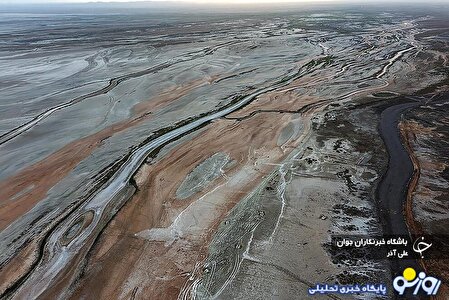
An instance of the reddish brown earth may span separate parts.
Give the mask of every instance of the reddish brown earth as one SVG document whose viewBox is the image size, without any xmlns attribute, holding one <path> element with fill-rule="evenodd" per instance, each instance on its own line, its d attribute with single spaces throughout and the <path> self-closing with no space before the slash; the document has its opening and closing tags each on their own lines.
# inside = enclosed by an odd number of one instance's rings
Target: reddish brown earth
<svg viewBox="0 0 449 300">
<path fill-rule="evenodd" d="M 20 171 L 15 175 L 8 178 L 0 183 L 0 230 L 4 229 L 16 219 L 25 213 L 45 197 L 49 189 L 62 179 L 77 165 L 91 154 L 96 149 L 102 145 L 105 140 L 116 134 L 138 125 L 148 120 L 153 112 L 165 107 L 192 91 L 192 90 L 210 82 L 211 78 L 206 78 L 187 83 L 185 85 L 172 87 L 155 98 L 138 104 L 133 109 L 135 117 L 111 125 L 94 134 L 72 142 L 40 161 Z"/>
<path fill-rule="evenodd" d="M 431 234 L 435 233 L 425 229 L 422 225 L 416 218 L 414 212 L 414 203 L 416 195 L 420 195 L 431 199 L 434 193 L 425 186 L 429 183 L 426 174 L 434 174 L 436 171 L 441 172 L 446 168 L 445 164 L 434 159 L 427 159 L 423 156 L 418 157 L 418 144 L 417 139 L 422 138 L 424 136 L 428 137 L 439 138 L 433 128 L 425 127 L 414 121 L 402 121 L 399 125 L 403 141 L 412 161 L 414 168 L 414 174 L 409 185 L 404 212 L 410 232 L 417 235 Z M 427 260 L 420 260 L 421 265 L 427 273 L 435 276 L 442 280 L 442 282 L 437 296 L 431 298 L 441 300 L 449 298 L 449 260 L 441 259 L 429 259 Z M 424 175 L 424 180 L 420 180 L 422 172 Z"/>
<path fill-rule="evenodd" d="M 138 125 L 150 119 L 153 112 L 164 108 L 196 88 L 210 83 L 218 75 L 211 78 L 206 78 L 187 83 L 181 86 L 176 86 L 168 89 L 157 97 L 141 103 L 134 108 L 135 116 L 107 127 L 94 134 L 72 142 L 40 161 L 22 170 L 0 183 L 0 230 L 5 228 L 28 211 L 35 205 L 46 197 L 48 191 L 76 167 L 79 163 L 90 155 L 96 149 L 102 145 L 105 140 L 116 134 Z M 36 238 L 24 246 L 10 261 L 6 266 L 0 269 L 0 290 L 5 290 L 9 284 L 21 276 L 34 262 L 39 245 Z"/>
<path fill-rule="evenodd" d="M 260 113 L 241 122 L 222 119 L 216 121 L 198 136 L 172 150 L 159 161 L 142 167 L 136 178 L 139 190 L 135 195 L 117 215 L 105 231 L 90 255 L 91 262 L 72 299 L 85 297 L 94 294 L 96 298 L 118 297 L 131 298 L 138 296 L 153 299 L 172 299 L 176 298 L 197 262 L 201 262 L 205 257 L 208 244 L 215 229 L 232 207 L 255 187 L 273 169 L 273 165 L 282 161 L 290 153 L 280 147 L 291 148 L 297 146 L 302 138 L 296 138 L 281 147 L 276 144 L 281 131 L 292 120 L 293 114 Z M 213 212 L 201 217 L 208 218 L 200 236 L 184 236 L 182 241 L 177 239 L 171 243 L 143 239 L 135 234 L 150 228 L 168 227 L 178 215 L 196 200 L 200 201 L 209 195 L 224 200 L 211 203 Z M 215 180 L 209 187 L 185 200 L 176 199 L 176 191 L 179 185 L 194 167 L 217 152 L 225 152 L 237 163 L 226 171 L 227 180 L 223 177 Z M 270 93 L 259 100 L 282 96 L 282 107 L 277 107 L 271 101 L 270 108 L 290 107 L 294 102 L 297 109 L 314 100 L 310 98 L 295 98 L 292 93 Z M 241 178 L 236 185 L 228 186 L 229 182 L 236 178 L 244 168 L 253 175 L 249 178 Z M 237 115 L 253 111 L 252 105 Z M 303 116 L 303 122 L 307 122 L 308 116 Z M 262 159 L 265 163 L 259 164 Z"/>
</svg>

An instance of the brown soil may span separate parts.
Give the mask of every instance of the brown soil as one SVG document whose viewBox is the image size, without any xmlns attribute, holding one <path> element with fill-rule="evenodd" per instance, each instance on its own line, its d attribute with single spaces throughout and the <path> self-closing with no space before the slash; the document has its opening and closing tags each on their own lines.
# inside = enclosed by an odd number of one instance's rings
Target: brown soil
<svg viewBox="0 0 449 300">
<path fill-rule="evenodd" d="M 415 193 L 420 183 L 419 181 L 422 171 L 426 169 L 429 170 L 429 166 L 435 165 L 433 163 L 429 163 L 423 165 L 416 155 L 413 144 L 416 144 L 417 135 L 421 134 L 432 135 L 432 129 L 421 126 L 415 122 L 411 121 L 408 121 L 399 123 L 399 128 L 406 148 L 412 161 L 414 168 L 414 173 L 409 185 L 406 202 L 404 209 L 404 213 L 406 217 L 406 221 L 410 231 L 414 234 L 418 235 L 429 234 L 433 234 L 430 232 L 425 232 L 422 226 L 415 218 L 413 212 L 413 202 Z M 437 274 L 437 277 L 441 279 L 442 283 L 437 296 L 430 297 L 433 299 L 440 300 L 449 299 L 449 287 L 448 283 L 449 279 L 449 264 L 444 260 L 420 260 L 420 264 L 427 274 Z M 431 170 L 436 171 L 431 166 Z"/>
<path fill-rule="evenodd" d="M 289 153 L 276 143 L 282 130 L 292 120 L 293 114 L 261 113 L 241 122 L 221 119 L 216 121 L 198 136 L 182 145 L 178 146 L 157 163 L 144 165 L 139 172 L 136 179 L 140 190 L 118 214 L 106 230 L 91 253 L 89 266 L 72 298 L 81 298 L 93 295 L 97 298 L 109 298 L 176 299 L 197 264 L 205 259 L 208 245 L 214 231 L 232 207 L 257 186 L 262 179 L 274 169 L 273 164 L 280 163 Z M 237 163 L 226 172 L 226 178 L 217 179 L 203 191 L 185 200 L 176 199 L 176 191 L 179 185 L 194 167 L 217 152 L 225 152 Z M 206 210 L 198 223 L 201 233 L 189 234 L 189 231 L 180 239 L 169 242 L 150 240 L 136 236 L 139 232 L 152 228 L 168 228 L 181 212 L 185 213 L 190 205 L 199 205 Z M 284 145 L 287 150 L 297 146 L 302 138 L 296 138 Z M 269 93 L 269 98 L 274 97 L 276 93 Z M 288 98 L 278 102 L 285 104 Z M 304 105 L 308 101 L 297 101 Z M 246 176 L 240 176 L 244 170 Z"/>
<path fill-rule="evenodd" d="M 113 124 L 94 134 L 72 142 L 38 162 L 20 171 L 16 174 L 8 178 L 0 183 L 0 230 L 2 230 L 33 207 L 37 203 L 45 197 L 49 189 L 66 176 L 77 165 L 86 158 L 107 139 L 113 135 L 126 130 L 131 127 L 136 126 L 149 119 L 153 111 L 163 108 L 193 90 L 213 80 L 213 78 L 200 79 L 178 87 L 173 87 L 162 93 L 157 98 L 137 104 L 133 109 L 136 116 L 132 118 Z"/>
</svg>

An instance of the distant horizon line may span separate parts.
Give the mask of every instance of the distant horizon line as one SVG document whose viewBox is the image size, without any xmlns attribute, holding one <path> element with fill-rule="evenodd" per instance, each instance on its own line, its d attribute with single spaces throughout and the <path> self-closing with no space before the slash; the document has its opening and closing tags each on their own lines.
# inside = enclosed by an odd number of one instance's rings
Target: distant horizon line
<svg viewBox="0 0 449 300">
<path fill-rule="evenodd" d="M 133 14 L 137 13 L 147 14 L 147 12 L 168 14 L 179 13 L 183 14 L 200 13 L 226 14 L 229 13 L 251 13 L 266 12 L 270 11 L 274 13 L 293 11 L 344 9 L 358 7 L 370 10 L 381 7 L 394 9 L 413 10 L 424 8 L 440 14 L 449 15 L 443 12 L 448 11 L 449 2 L 440 0 L 336 0 L 304 0 L 300 1 L 282 0 L 278 1 L 268 0 L 253 2 L 257 0 L 248 1 L 228 2 L 221 1 L 175 0 L 141 0 L 126 1 L 122 0 L 118 1 L 104 0 L 99 1 L 85 0 L 26 0 L 20 1 L 0 0 L 0 13 L 3 15 L 8 13 L 65 14 L 107 14 L 111 13 L 116 14 Z"/>
<path fill-rule="evenodd" d="M 349 0 L 282 0 L 278 1 L 274 0 L 228 0 L 230 1 L 222 0 L 215 1 L 197 0 L 30 0 L 18 1 L 0 0 L 0 5 L 18 5 L 41 4 L 50 4 L 54 5 L 61 4 L 70 4 L 74 5 L 83 4 L 160 4 L 185 4 L 208 5 L 249 5 L 247 4 L 253 5 L 266 4 L 270 5 L 297 4 L 346 4 L 344 3 L 353 4 L 383 4 L 387 3 L 392 4 L 403 4 L 407 3 L 420 4 L 449 4 L 448 0 L 411 0 Z"/>
</svg>

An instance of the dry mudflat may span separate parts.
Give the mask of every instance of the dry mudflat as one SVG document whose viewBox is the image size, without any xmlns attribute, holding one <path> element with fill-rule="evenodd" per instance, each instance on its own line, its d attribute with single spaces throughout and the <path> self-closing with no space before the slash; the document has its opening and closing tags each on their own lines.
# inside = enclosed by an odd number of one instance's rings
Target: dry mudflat
<svg viewBox="0 0 449 300">
<path fill-rule="evenodd" d="M 16 17 L 7 17 L 0 26 L 12 32 L 0 50 L 0 97 L 0 238 L 0 295 L 6 299 L 304 299 L 317 283 L 387 283 L 388 297 L 392 297 L 391 279 L 396 271 L 387 260 L 343 258 L 330 247 L 332 235 L 379 235 L 399 227 L 402 233 L 443 234 L 448 220 L 447 98 L 448 56 L 447 18 L 434 12 L 409 11 L 405 12 L 363 11 L 350 9 L 276 14 L 272 13 L 160 17 L 145 14 L 100 16 L 94 21 L 88 15 L 19 16 L 28 29 L 51 23 L 50 33 L 37 30 L 33 40 L 22 31 L 12 29 Z M 382 192 L 393 157 L 387 134 L 399 145 L 411 166 L 397 195 L 386 200 Z M 448 265 L 431 260 L 416 262 L 442 278 L 446 293 Z M 390 120 L 392 126 L 382 127 L 384 112 L 398 106 L 409 107 Z M 359 298 L 367 296 L 320 295 L 315 298 Z M 400 208 L 396 211 L 383 210 L 390 201 Z"/>
</svg>

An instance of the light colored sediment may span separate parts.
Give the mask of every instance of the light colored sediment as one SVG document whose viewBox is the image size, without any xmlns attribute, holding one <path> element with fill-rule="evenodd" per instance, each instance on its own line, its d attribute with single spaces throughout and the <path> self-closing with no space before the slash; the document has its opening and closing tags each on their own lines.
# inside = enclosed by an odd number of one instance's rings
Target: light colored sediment
<svg viewBox="0 0 449 300">
<path fill-rule="evenodd" d="M 167 106 L 196 88 L 210 83 L 210 77 L 190 83 L 187 83 L 179 88 L 171 88 L 166 92 L 154 99 L 150 99 L 136 109 L 135 116 L 129 119 L 117 123 L 89 136 L 72 142 L 35 164 L 20 171 L 15 175 L 5 180 L 0 183 L 0 230 L 5 228 L 24 214 L 40 201 L 45 198 L 48 191 L 58 182 L 66 176 L 83 160 L 93 153 L 97 148 L 102 146 L 105 140 L 116 134 L 138 125 L 152 117 L 152 113 Z M 4 291 L 9 285 L 23 275 L 35 261 L 39 245 L 38 240 L 36 239 L 28 244 L 14 256 L 0 272 L 0 291 Z"/>
<path fill-rule="evenodd" d="M 104 297 L 116 295 L 116 287 L 121 287 L 120 297 L 126 298 L 138 287 L 137 296 L 145 295 L 154 299 L 161 299 L 164 294 L 175 296 L 187 279 L 187 273 L 195 269 L 195 263 L 204 260 L 207 248 L 207 242 L 216 227 L 229 210 L 245 195 L 251 191 L 300 141 L 298 137 L 290 139 L 283 145 L 278 146 L 277 141 L 282 129 L 292 123 L 304 121 L 290 114 L 264 113 L 242 122 L 223 120 L 216 120 L 205 132 L 173 150 L 165 157 L 153 165 L 143 165 L 136 178 L 140 190 L 119 215 L 114 224 L 123 220 L 134 219 L 132 223 L 125 226 L 113 226 L 105 232 L 105 236 L 97 246 L 92 254 L 94 260 L 103 261 L 97 268 L 90 270 L 83 282 L 83 290 L 94 289 L 98 295 Z M 176 192 L 181 182 L 200 164 L 217 153 L 226 153 L 236 164 L 230 167 L 221 178 L 215 180 L 212 185 L 184 200 L 176 198 Z M 96 284 L 99 274 L 122 274 L 101 287 Z M 129 273 L 120 272 L 131 262 L 136 267 Z M 118 254 L 129 248 L 135 249 L 124 258 Z M 79 290 L 74 297 L 84 295 L 83 291 Z"/>
<path fill-rule="evenodd" d="M 36 203 L 47 209 L 46 202 L 40 202 L 61 179 L 73 178 L 71 171 L 88 157 L 93 167 L 86 173 L 77 176 L 96 176 L 96 159 L 118 159 L 118 148 L 133 149 L 161 123 L 170 126 L 183 119 L 215 110 L 255 90 L 269 90 L 273 83 L 310 61 L 324 58 L 306 74 L 277 90 L 260 95 L 242 109 L 209 123 L 194 134 L 187 134 L 160 152 L 143 163 L 129 184 L 130 177 L 145 158 L 144 150 L 130 172 L 120 173 L 124 185 L 139 188 L 117 215 L 107 209 L 118 202 L 106 195 L 101 198 L 107 207 L 95 206 L 110 223 L 97 225 L 99 234 L 80 230 L 80 235 L 90 237 L 75 239 L 81 247 L 58 247 L 70 240 L 63 235 L 70 228 L 70 221 L 55 227 L 49 238 L 56 246 L 44 248 L 56 254 L 47 262 L 44 257 L 31 280 L 19 289 L 18 296 L 37 289 L 43 298 L 67 298 L 73 291 L 72 298 L 166 299 L 194 295 L 203 275 L 211 270 L 204 266 L 211 241 L 225 236 L 218 228 L 237 204 L 243 203 L 269 180 L 278 181 L 271 193 L 275 200 L 271 212 L 259 211 L 259 216 L 271 214 L 272 228 L 262 223 L 251 229 L 234 247 L 241 246 L 244 259 L 236 260 L 240 274 L 228 279 L 239 278 L 223 295 L 250 290 L 254 281 L 244 271 L 259 272 L 261 290 L 273 288 L 265 274 L 284 279 L 284 285 L 276 285 L 277 293 L 293 297 L 312 285 L 312 281 L 336 277 L 340 269 L 331 263 L 321 243 L 330 236 L 328 230 L 357 230 L 366 233 L 374 217 L 347 217 L 344 210 L 339 214 L 333 214 L 333 202 L 351 203 L 351 209 L 371 207 L 358 195 L 342 201 L 345 194 L 353 193 L 355 188 L 345 184 L 344 177 L 350 175 L 353 185 L 367 190 L 379 176 L 374 167 L 365 165 L 374 155 L 369 149 L 355 150 L 354 144 L 359 136 L 338 136 L 307 144 L 311 149 L 305 148 L 312 128 L 331 121 L 340 118 L 332 109 L 338 107 L 349 112 L 356 105 L 344 107 L 356 97 L 387 89 L 397 92 L 412 91 L 435 81 L 436 76 L 416 76 L 430 67 L 415 64 L 412 57 L 425 48 L 415 39 L 415 23 L 393 22 L 379 29 L 377 25 L 367 24 L 360 35 L 315 30 L 295 32 L 296 20 L 279 19 L 239 28 L 250 21 L 193 25 L 201 30 L 188 41 L 178 40 L 180 32 L 190 32 L 190 27 L 163 29 L 161 44 L 169 44 L 171 37 L 165 32 L 178 33 L 173 43 L 186 43 L 181 48 L 198 52 L 199 44 L 212 44 L 215 39 L 224 39 L 220 32 L 211 29 L 231 24 L 236 31 L 225 32 L 226 40 L 231 40 L 214 55 L 206 48 L 200 59 L 168 69 L 166 73 L 126 82 L 112 92 L 110 99 L 101 99 L 103 109 L 86 102 L 71 111 L 81 115 L 88 114 L 94 119 L 108 110 L 101 124 L 114 122 L 108 117 L 127 118 L 94 134 L 68 144 L 39 162 L 22 170 L 0 183 L 0 196 L 5 196 L 5 203 L 0 202 L 0 231 L 22 216 L 42 217 L 32 209 Z M 26 271 L 46 230 L 33 235 L 31 244 L 20 250 L 0 273 L 0 292 Z M 55 224 L 55 216 L 65 213 L 52 208 L 43 214 L 51 227 Z M 216 156 L 222 154 L 233 163 L 207 168 Z M 345 133 L 359 127 L 344 123 L 338 125 L 338 132 Z M 83 199 L 85 189 L 79 188 L 72 193 L 90 205 L 91 199 Z M 69 114 L 61 111 L 53 115 L 55 124 Z M 153 94 L 162 89 L 161 93 L 147 101 L 141 101 L 147 92 Z M 298 290 L 287 290 L 290 281 L 298 281 Z M 48 275 L 55 283 L 42 282 L 40 274 Z M 224 76 L 203 75 L 225 70 L 230 70 Z M 65 200 L 56 192 L 51 200 Z M 363 269 L 380 271 L 368 263 Z M 336 102 L 324 113 L 320 113 L 330 102 Z M 79 119 L 64 124 L 70 129 Z M 306 270 L 300 275 L 289 267 Z M 110 147 L 109 153 L 93 152 Z M 266 234 L 269 242 L 259 247 Z M 178 50 L 164 55 L 176 57 Z M 151 119 L 155 123 L 153 127 L 144 122 Z M 41 128 L 52 124 L 48 118 Z M 158 112 L 156 121 L 149 112 Z M 308 244 L 299 244 L 303 240 L 314 240 Z M 20 236 L 14 246 L 23 244 Z M 247 226 L 246 219 L 236 225 Z M 358 118 L 359 123 L 365 124 L 368 120 Z M 352 15 L 358 23 L 362 16 Z M 13 153 L 27 153 L 25 148 Z M 37 157 L 28 153 L 24 159 Z M 28 133 L 39 133 L 38 127 Z M 307 110 L 294 113 L 307 105 Z M 303 157 L 290 157 L 301 152 Z M 117 104 L 118 115 L 113 115 Z M 12 233 L 20 235 L 20 229 Z"/>
<path fill-rule="evenodd" d="M 301 139 L 301 143 L 253 192 L 242 199 L 221 224 L 210 245 L 208 259 L 202 264 L 209 272 L 195 274 L 194 279 L 182 292 L 181 298 L 215 299 L 247 299 L 276 297 L 282 299 L 305 299 L 308 294 L 308 289 L 315 286 L 317 282 L 361 282 L 365 280 L 384 280 L 388 275 L 385 271 L 385 262 L 360 261 L 354 266 L 340 259 L 340 263 L 334 261 L 325 244 L 330 242 L 329 234 L 374 234 L 380 230 L 373 212 L 374 206 L 372 200 L 365 194 L 370 192 L 372 183 L 380 176 L 378 163 L 379 155 L 365 145 L 367 140 L 378 146 L 381 142 L 379 138 L 373 140 L 371 135 L 378 123 L 371 121 L 360 124 L 362 119 L 372 115 L 361 112 L 350 124 L 343 113 L 332 112 L 322 113 L 314 111 L 314 131 L 307 125 L 302 133 L 308 136 Z M 340 299 L 339 295 L 315 296 L 319 299 Z M 351 185 L 347 183 L 342 173 L 350 177 Z M 373 154 L 377 156 L 372 162 Z"/>
<path fill-rule="evenodd" d="M 119 122 L 107 127 L 96 133 L 70 143 L 37 163 L 20 171 L 16 174 L 1 182 L 0 183 L 0 230 L 5 228 L 12 222 L 25 213 L 46 196 L 47 191 L 74 169 L 73 168 L 95 151 L 95 149 L 103 145 L 104 141 L 113 135 L 122 132 L 140 124 L 146 121 L 150 118 L 152 113 L 165 107 L 192 91 L 192 90 L 210 82 L 210 78 L 206 78 L 191 82 L 179 87 L 173 87 L 162 93 L 157 97 L 136 105 L 133 109 L 135 116 L 127 120 Z"/>
<path fill-rule="evenodd" d="M 189 82 L 183 83 L 185 84 L 176 85 L 161 92 L 155 98 L 140 102 L 133 107 L 132 111 L 134 115 L 142 115 L 159 108 L 159 109 L 168 105 L 173 101 L 179 98 L 192 92 L 193 90 L 208 84 L 212 84 L 214 80 L 227 76 L 212 75 L 212 76 L 195 80 L 196 81 Z"/>
<path fill-rule="evenodd" d="M 191 171 L 180 185 L 177 190 L 176 194 L 177 198 L 182 199 L 188 198 L 204 189 L 213 181 L 220 176 L 227 176 L 223 173 L 225 173 L 226 166 L 229 162 L 230 158 L 227 154 L 219 152 L 213 155 L 209 158 L 204 161 L 197 166 Z M 137 182 L 138 185 L 142 182 Z"/>
</svg>

